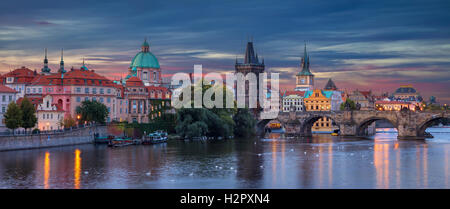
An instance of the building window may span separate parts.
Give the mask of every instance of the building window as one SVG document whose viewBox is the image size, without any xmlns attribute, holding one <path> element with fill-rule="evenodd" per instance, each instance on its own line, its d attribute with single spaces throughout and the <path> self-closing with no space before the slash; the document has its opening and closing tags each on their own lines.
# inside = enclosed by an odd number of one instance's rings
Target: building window
<svg viewBox="0 0 450 209">
<path fill-rule="evenodd" d="M 89 88 L 85 88 L 85 93 L 88 94 L 89 92 Z"/>
<path fill-rule="evenodd" d="M 89 99 L 89 97 L 85 97 L 85 101 L 88 101 Z"/>
<path fill-rule="evenodd" d="M 104 101 L 103 97 L 100 97 L 100 102 L 103 103 Z"/>
<path fill-rule="evenodd" d="M 104 94 L 104 89 L 102 88 L 100 88 L 100 94 Z"/>
<path fill-rule="evenodd" d="M 107 103 L 110 103 L 111 102 L 111 98 L 109 96 L 107 99 Z"/>
<path fill-rule="evenodd" d="M 2 112 L 5 113 L 6 111 L 6 107 L 4 105 L 2 108 Z"/>
<path fill-rule="evenodd" d="M 93 88 L 92 91 L 93 94 L 97 94 L 96 88 Z"/>
<path fill-rule="evenodd" d="M 81 93 L 81 87 L 77 87 L 76 90 L 77 93 Z"/>
<path fill-rule="evenodd" d="M 111 89 L 108 88 L 107 91 L 108 95 L 109 94 L 111 93 Z"/>
<path fill-rule="evenodd" d="M 12 99 L 12 95 L 9 95 L 9 101 L 10 101 L 14 100 Z"/>
<path fill-rule="evenodd" d="M 6 100 L 6 96 L 4 94 L 2 97 L 2 101 L 5 102 Z"/>
<path fill-rule="evenodd" d="M 78 96 L 76 99 L 77 102 L 80 102 L 81 100 L 80 96 L 79 98 Z"/>
</svg>

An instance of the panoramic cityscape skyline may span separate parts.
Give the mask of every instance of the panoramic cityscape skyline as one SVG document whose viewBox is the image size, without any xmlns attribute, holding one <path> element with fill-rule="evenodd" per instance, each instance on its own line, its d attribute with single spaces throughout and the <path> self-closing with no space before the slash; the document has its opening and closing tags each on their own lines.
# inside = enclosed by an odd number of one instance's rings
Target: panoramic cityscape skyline
<svg viewBox="0 0 450 209">
<path fill-rule="evenodd" d="M 450 103 L 450 96 L 446 90 L 450 87 L 449 81 L 450 54 L 448 12 L 450 4 L 439 0 L 434 4 L 417 1 L 379 1 L 361 4 L 354 2 L 327 3 L 286 1 L 281 4 L 267 1 L 221 2 L 192 1 L 164 2 L 155 1 L 149 2 L 66 2 L 62 3 L 47 1 L 21 3 L 17 2 L 1 2 L 0 25 L 0 74 L 24 66 L 37 71 L 43 67 L 44 48 L 48 48 L 49 65 L 54 73 L 58 68 L 61 48 L 64 48 L 64 59 L 67 68 L 80 68 L 84 56 L 87 66 L 99 73 L 113 79 L 125 77 L 132 58 L 140 49 L 140 45 L 146 36 L 149 40 L 150 50 L 159 60 L 164 78 L 178 72 L 193 72 L 193 64 L 202 64 L 205 72 L 233 72 L 236 56 L 241 61 L 247 40 L 253 40 L 258 55 L 264 58 L 267 72 L 280 72 L 280 85 L 283 90 L 295 87 L 295 75 L 300 69 L 300 62 L 305 41 L 311 58 L 311 69 L 316 76 L 316 88 L 322 88 L 330 77 L 340 89 L 372 90 L 377 93 L 395 91 L 400 85 L 412 84 L 426 100 L 433 95 L 442 103 Z"/>
</svg>

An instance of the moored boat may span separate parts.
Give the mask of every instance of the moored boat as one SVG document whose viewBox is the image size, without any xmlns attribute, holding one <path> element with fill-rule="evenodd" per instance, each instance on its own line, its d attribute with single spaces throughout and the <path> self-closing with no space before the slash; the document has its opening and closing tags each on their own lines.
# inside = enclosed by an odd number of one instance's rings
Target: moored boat
<svg viewBox="0 0 450 209">
<path fill-rule="evenodd" d="M 133 145 L 134 143 L 133 139 L 129 138 L 116 138 L 109 141 L 108 146 L 113 147 L 120 147 L 124 146 Z"/>
<path fill-rule="evenodd" d="M 144 135 L 142 140 L 141 144 L 147 145 L 148 144 L 154 144 L 163 143 L 167 142 L 168 138 L 168 134 L 165 132 L 161 131 L 157 131 L 152 133 L 151 133 L 147 135 Z"/>
<path fill-rule="evenodd" d="M 114 136 L 110 135 L 102 137 L 98 136 L 98 134 L 94 135 L 94 143 L 97 144 L 108 144 L 111 140 L 115 138 Z"/>
</svg>

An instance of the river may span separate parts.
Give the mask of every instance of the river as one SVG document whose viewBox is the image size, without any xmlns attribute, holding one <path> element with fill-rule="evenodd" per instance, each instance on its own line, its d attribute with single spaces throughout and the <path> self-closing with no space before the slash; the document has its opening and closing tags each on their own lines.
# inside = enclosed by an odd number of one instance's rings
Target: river
<svg viewBox="0 0 450 209">
<path fill-rule="evenodd" d="M 426 130 L 434 135 L 432 139 L 412 141 L 397 140 L 395 129 L 377 129 L 377 134 L 370 138 L 347 138 L 328 135 L 317 135 L 303 139 L 280 139 L 275 135 L 262 139 L 240 139 L 204 142 L 198 141 L 171 141 L 166 144 L 132 146 L 117 148 L 89 144 L 85 145 L 42 149 L 0 152 L 0 188 L 175 188 L 450 188 L 450 128 L 430 128 Z"/>
</svg>

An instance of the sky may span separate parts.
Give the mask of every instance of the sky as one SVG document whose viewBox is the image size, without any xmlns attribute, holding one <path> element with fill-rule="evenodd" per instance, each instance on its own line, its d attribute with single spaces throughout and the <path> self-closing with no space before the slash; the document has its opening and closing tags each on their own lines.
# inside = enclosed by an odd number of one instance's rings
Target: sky
<svg viewBox="0 0 450 209">
<path fill-rule="evenodd" d="M 371 90 L 375 93 L 392 92 L 401 85 L 413 85 L 426 100 L 433 95 L 442 103 L 450 103 L 450 1 L 380 0 L 373 1 L 315 0 L 294 1 L 236 0 L 193 0 L 173 1 L 169 0 L 123 1 L 29 1 L 0 1 L 0 74 L 22 66 L 40 70 L 43 64 L 44 48 L 48 48 L 50 67 L 54 73 L 58 68 L 61 48 L 64 48 L 65 66 L 79 68 L 84 56 L 87 67 L 114 80 L 127 75 L 129 64 L 146 37 L 150 44 L 150 51 L 158 58 L 164 76 L 168 78 L 176 72 L 193 72 L 193 64 L 202 64 L 205 72 L 233 73 L 236 57 L 242 61 L 247 41 L 252 40 L 259 56 L 264 58 L 267 72 L 280 72 L 280 85 L 282 90 L 292 90 L 295 86 L 295 75 L 299 70 L 305 42 L 310 56 L 311 70 L 315 75 L 315 88 L 322 88 L 331 77 L 339 89 Z"/>
</svg>

